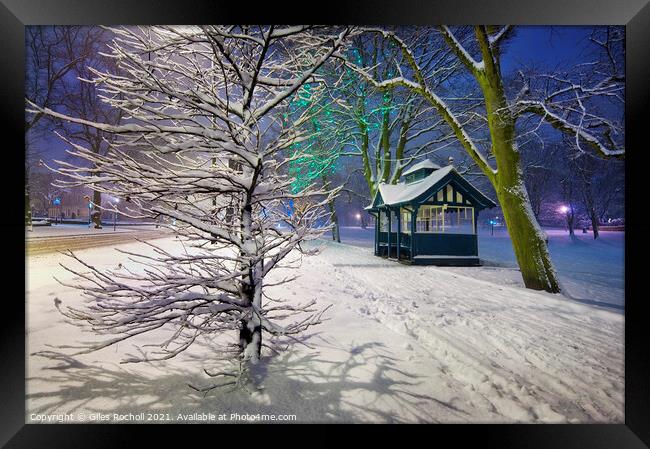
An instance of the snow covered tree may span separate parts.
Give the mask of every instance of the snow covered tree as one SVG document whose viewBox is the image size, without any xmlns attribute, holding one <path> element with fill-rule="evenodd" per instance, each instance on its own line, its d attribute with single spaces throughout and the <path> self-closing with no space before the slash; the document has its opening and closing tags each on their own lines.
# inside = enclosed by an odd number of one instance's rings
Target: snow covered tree
<svg viewBox="0 0 650 449">
<path fill-rule="evenodd" d="M 86 120 L 32 105 L 32 111 L 97 129 L 114 137 L 105 156 L 71 140 L 71 154 L 90 163 L 93 168 L 60 160 L 54 170 L 63 176 L 60 186 L 86 186 L 122 199 L 119 213 L 129 217 L 175 220 L 175 231 L 189 252 L 179 255 L 154 246 L 155 255 L 131 254 L 144 270 L 117 269 L 104 272 L 69 254 L 90 271 L 76 273 L 87 282 L 73 285 L 89 296 L 85 309 L 57 306 L 69 319 L 112 337 L 94 346 L 81 348 L 77 353 L 89 352 L 162 328 L 172 332 L 158 347 L 126 361 L 169 359 L 186 350 L 198 337 L 237 331 L 237 344 L 223 347 L 224 355 L 237 355 L 246 364 L 259 362 L 264 335 L 292 336 L 319 322 L 323 311 L 315 308 L 314 300 L 297 305 L 265 298 L 265 280 L 272 270 L 291 260 L 286 257 L 295 252 L 311 252 L 300 244 L 318 237 L 323 231 L 313 226 L 329 217 L 325 206 L 336 191 L 307 187 L 295 193 L 287 169 L 291 145 L 309 139 L 309 128 L 301 125 L 311 117 L 307 113 L 295 121 L 285 121 L 280 112 L 303 85 L 319 82 L 316 72 L 341 47 L 350 31 L 346 28 L 299 26 L 160 26 L 114 29 L 115 38 L 108 48 L 119 73 L 90 69 L 102 101 L 123 113 L 124 121 L 118 125 Z M 298 213 L 288 214 L 289 201 L 302 201 L 306 206 Z"/>
<path fill-rule="evenodd" d="M 348 60 L 348 65 L 369 80 L 379 89 L 401 86 L 424 97 L 453 132 L 458 141 L 493 185 L 504 216 L 524 283 L 528 288 L 556 292 L 560 289 L 543 234 L 532 210 L 524 182 L 518 147 L 520 119 L 535 116 L 539 126 L 550 127 L 572 137 L 580 150 L 594 152 L 605 158 L 624 158 L 623 135 L 619 117 L 608 117 L 602 102 L 620 103 L 616 106 L 621 109 L 624 78 L 622 28 L 606 27 L 596 30 L 591 42 L 597 49 L 592 63 L 579 65 L 572 73 L 539 75 L 532 79 L 523 75 L 518 92 L 513 92 L 502 76 L 500 61 L 502 46 L 513 33 L 512 26 L 478 26 L 453 30 L 445 25 L 431 31 L 431 40 L 441 36 L 478 88 L 480 96 L 472 109 L 444 100 L 430 80 L 436 79 L 435 67 L 426 66 L 431 53 L 409 45 L 398 33 L 381 29 L 366 29 L 372 33 L 392 42 L 401 49 L 401 59 L 395 59 L 396 75 L 378 78 L 367 68 Z M 486 129 L 474 133 L 471 125 L 481 120 Z"/>
</svg>

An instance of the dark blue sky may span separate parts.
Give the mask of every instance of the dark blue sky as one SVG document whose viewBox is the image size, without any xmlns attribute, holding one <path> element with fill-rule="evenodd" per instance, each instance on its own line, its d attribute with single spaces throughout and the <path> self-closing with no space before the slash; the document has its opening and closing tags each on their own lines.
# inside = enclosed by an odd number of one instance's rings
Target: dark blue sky
<svg viewBox="0 0 650 449">
<path fill-rule="evenodd" d="M 502 73 L 508 73 L 530 64 L 546 66 L 550 68 L 560 66 L 568 68 L 583 60 L 586 42 L 594 28 L 590 26 L 522 26 L 516 28 L 516 34 L 507 44 L 501 58 L 502 64 Z"/>
</svg>

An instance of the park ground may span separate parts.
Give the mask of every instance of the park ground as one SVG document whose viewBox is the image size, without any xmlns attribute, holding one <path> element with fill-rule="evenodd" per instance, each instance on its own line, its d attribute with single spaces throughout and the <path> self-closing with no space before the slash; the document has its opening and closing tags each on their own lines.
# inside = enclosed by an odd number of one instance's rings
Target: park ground
<svg viewBox="0 0 650 449">
<path fill-rule="evenodd" d="M 154 412 L 160 420 L 178 421 L 185 418 L 205 422 L 204 414 L 294 415 L 297 422 L 413 422 L 482 423 L 523 422 L 620 423 L 624 422 L 623 257 L 624 233 L 606 232 L 595 242 L 588 233 L 570 238 L 563 230 L 549 230 L 549 248 L 563 284 L 564 296 L 523 289 L 505 231 L 481 231 L 479 242 L 483 267 L 465 268 L 408 266 L 372 256 L 372 230 L 343 228 L 343 245 L 324 240 L 321 254 L 304 258 L 297 280 L 288 285 L 269 288 L 268 295 L 301 302 L 316 299 L 321 307 L 328 307 L 325 323 L 311 329 L 296 343 L 277 353 L 268 351 L 254 373 L 254 391 L 216 389 L 205 395 L 194 392 L 188 385 L 205 386 L 215 382 L 202 371 L 223 368 L 214 358 L 214 341 L 201 340 L 183 354 L 167 362 L 120 364 L 121 360 L 138 349 L 128 342 L 83 356 L 50 358 L 27 356 L 27 422 L 37 422 L 52 414 L 67 413 L 75 420 L 101 415 L 108 423 L 132 413 L 131 420 L 149 421 L 135 414 Z M 67 305 L 80 305 L 80 293 L 55 282 L 75 278 L 58 263 L 74 264 L 58 253 L 46 252 L 27 256 L 27 354 L 98 338 L 67 323 L 54 307 L 55 298 Z M 80 249 L 76 254 L 93 265 L 107 269 L 130 264 L 126 256 L 108 246 Z M 162 236 L 150 242 L 173 251 L 180 248 L 175 238 Z M 116 248 L 149 252 L 143 243 L 131 240 L 116 244 Z M 134 342 L 140 345 L 159 341 L 151 335 Z M 289 273 L 278 270 L 273 276 L 278 280 Z"/>
</svg>

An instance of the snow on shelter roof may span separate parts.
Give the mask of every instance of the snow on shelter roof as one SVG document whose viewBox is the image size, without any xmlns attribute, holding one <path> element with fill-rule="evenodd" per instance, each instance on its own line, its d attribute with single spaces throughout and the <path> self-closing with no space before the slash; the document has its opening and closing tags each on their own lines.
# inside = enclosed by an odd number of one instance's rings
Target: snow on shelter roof
<svg viewBox="0 0 650 449">
<path fill-rule="evenodd" d="M 441 168 L 440 166 L 434 163 L 431 160 L 427 159 L 425 160 L 417 163 L 402 173 L 402 176 L 405 176 L 414 172 L 421 169 L 427 168 L 437 170 Z"/>
<path fill-rule="evenodd" d="M 377 194 L 381 195 L 382 204 L 391 206 L 409 202 L 423 195 L 450 174 L 454 173 L 464 181 L 471 189 L 477 199 L 488 207 L 492 207 L 496 206 L 492 200 L 487 197 L 459 174 L 452 165 L 450 165 L 435 171 L 420 181 L 411 183 L 400 182 L 399 184 L 380 184 L 372 204 L 365 209 L 373 209 Z"/>
</svg>

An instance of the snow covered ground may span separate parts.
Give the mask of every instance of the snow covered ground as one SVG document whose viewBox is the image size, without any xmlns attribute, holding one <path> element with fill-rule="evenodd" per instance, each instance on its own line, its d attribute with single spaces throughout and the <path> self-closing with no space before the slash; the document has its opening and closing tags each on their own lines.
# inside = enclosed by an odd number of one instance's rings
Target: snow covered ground
<svg viewBox="0 0 650 449">
<path fill-rule="evenodd" d="M 202 386 L 214 382 L 201 371 L 222 366 L 212 360 L 214 342 L 202 341 L 171 361 L 140 364 L 118 364 L 125 355 L 137 350 L 128 342 L 92 354 L 55 360 L 29 355 L 27 365 L 27 422 L 38 422 L 55 413 L 72 414 L 59 419 L 114 422 L 127 418 L 132 421 L 181 420 L 186 413 L 192 420 L 215 422 L 210 416 L 258 414 L 294 415 L 297 422 L 624 422 L 624 318 L 621 311 L 579 303 L 560 296 L 526 290 L 514 285 L 482 279 L 487 268 L 477 268 L 469 275 L 446 268 L 406 266 L 374 257 L 367 248 L 328 243 L 322 254 L 304 259 L 299 279 L 287 286 L 269 288 L 268 295 L 300 302 L 316 298 L 321 306 L 333 305 L 326 313 L 328 320 L 307 333 L 302 340 L 311 347 L 296 344 L 278 354 L 267 352 L 255 376 L 263 389 L 252 393 L 217 389 L 205 396 L 189 389 L 187 383 Z M 77 291 L 58 285 L 51 276 L 64 280 L 74 277 L 57 264 L 66 258 L 59 254 L 28 257 L 27 326 L 28 353 L 53 349 L 46 345 L 74 344 L 95 338 L 64 322 L 54 307 L 55 297 L 69 306 L 81 302 Z M 77 254 L 95 266 L 110 267 L 129 263 L 123 254 L 100 248 L 81 251 Z M 173 238 L 155 241 L 166 248 L 181 248 Z M 130 243 L 119 247 L 134 250 L 142 244 Z M 156 341 L 150 335 L 138 344 Z M 280 270 L 273 275 L 278 278 L 287 275 Z"/>
<path fill-rule="evenodd" d="M 624 232 L 602 231 L 599 238 L 595 241 L 591 233 L 583 234 L 578 230 L 573 238 L 563 229 L 544 229 L 549 236 L 549 248 L 553 262 L 560 278 L 564 295 L 581 302 L 600 305 L 622 310 L 624 306 Z M 485 265 L 481 269 L 453 267 L 444 269 L 511 286 L 524 286 L 517 268 L 516 260 L 507 232 L 502 228 L 495 228 L 493 236 L 488 229 L 479 229 L 479 255 Z M 341 227 L 342 242 L 350 245 L 373 248 L 374 229 L 362 229 L 357 227 Z"/>
</svg>

